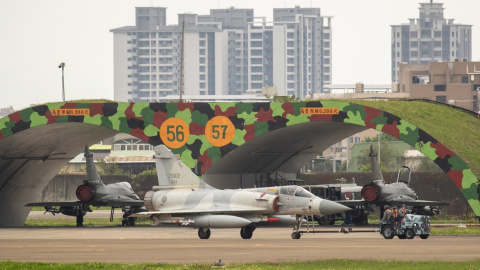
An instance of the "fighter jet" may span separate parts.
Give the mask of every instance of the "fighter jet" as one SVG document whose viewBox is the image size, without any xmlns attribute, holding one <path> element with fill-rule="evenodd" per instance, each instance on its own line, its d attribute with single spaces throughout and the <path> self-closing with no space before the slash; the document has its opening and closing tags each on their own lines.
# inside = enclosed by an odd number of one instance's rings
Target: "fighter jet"
<svg viewBox="0 0 480 270">
<path fill-rule="evenodd" d="M 439 201 L 435 201 L 419 200 L 417 195 L 410 185 L 410 168 L 404 165 L 399 171 L 396 183 L 386 184 L 381 173 L 376 154 L 374 151 L 373 146 L 371 146 L 369 155 L 371 159 L 373 179 L 375 179 L 371 183 L 364 186 L 361 191 L 362 198 L 369 204 L 374 204 L 380 207 L 383 212 L 383 205 L 398 206 L 404 204 L 408 207 L 412 208 L 412 212 L 416 214 L 427 215 L 431 216 L 437 214 L 441 211 L 439 207 L 448 205 L 448 203 Z"/>
<path fill-rule="evenodd" d="M 155 159 L 158 176 L 159 186 L 154 186 L 152 191 L 147 192 L 144 199 L 148 212 L 137 213 L 131 216 L 148 216 L 154 221 L 154 225 L 175 224 L 194 227 L 198 227 L 198 235 L 200 239 L 208 239 L 211 234 L 210 228 L 240 228 L 240 234 L 243 239 L 250 239 L 258 223 L 266 222 L 279 223 L 294 220 L 296 224 L 292 238 L 298 234 L 298 230 L 305 216 L 331 214 L 349 210 L 349 208 L 337 203 L 317 197 L 300 186 L 288 186 L 254 189 L 219 190 L 207 184 L 198 177 L 187 167 L 164 145 L 155 146 Z"/>
<path fill-rule="evenodd" d="M 146 210 L 144 207 L 144 203 L 133 191 L 131 185 L 127 182 L 121 182 L 110 184 L 104 184 L 101 179 L 95 167 L 93 160 L 93 154 L 90 153 L 88 146 L 85 146 L 85 150 L 87 177 L 83 184 L 77 187 L 76 194 L 78 201 L 62 202 L 39 202 L 26 204 L 25 207 L 36 206 L 44 206 L 47 212 L 54 214 L 59 213 L 70 216 L 76 216 L 76 226 L 83 226 L 83 216 L 88 212 L 92 212 L 90 206 L 98 207 L 103 206 L 107 206 L 111 207 L 110 221 L 113 221 L 114 208 L 122 208 L 123 213 L 123 218 L 122 225 L 127 226 L 135 226 L 135 218 L 127 218 L 133 213 Z M 53 206 L 60 206 L 59 210 Z"/>
</svg>

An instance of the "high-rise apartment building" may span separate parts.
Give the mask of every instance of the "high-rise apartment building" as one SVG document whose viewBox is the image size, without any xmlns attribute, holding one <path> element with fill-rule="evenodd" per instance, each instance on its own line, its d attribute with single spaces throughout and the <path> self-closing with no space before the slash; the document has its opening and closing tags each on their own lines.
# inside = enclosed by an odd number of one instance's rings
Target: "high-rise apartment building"
<svg viewBox="0 0 480 270">
<path fill-rule="evenodd" d="M 426 64 L 430 62 L 443 61 L 454 61 L 457 59 L 471 61 L 472 49 L 472 25 L 454 24 L 452 19 L 445 19 L 443 13 L 444 9 L 442 3 L 435 3 L 431 0 L 430 3 L 421 3 L 419 10 L 419 18 L 410 20 L 409 24 L 395 25 L 391 25 L 392 73 L 392 82 L 398 82 L 399 63 L 409 63 Z"/>
<path fill-rule="evenodd" d="M 323 84 L 331 84 L 331 17 L 321 17 L 319 8 L 296 8 L 274 9 L 274 22 L 267 22 L 265 17 L 254 17 L 254 9 L 212 9 L 209 15 L 185 14 L 178 14 L 178 25 L 166 26 L 166 8 L 152 7 L 137 7 L 136 12 L 136 25 L 111 30 L 114 34 L 114 98 L 118 101 L 156 101 L 163 96 L 179 94 L 180 84 L 182 25 L 184 26 L 184 65 L 183 95 L 241 95 L 248 91 L 261 93 L 263 87 L 277 87 L 277 95 L 294 95 L 301 98 L 308 94 L 323 92 Z"/>
</svg>

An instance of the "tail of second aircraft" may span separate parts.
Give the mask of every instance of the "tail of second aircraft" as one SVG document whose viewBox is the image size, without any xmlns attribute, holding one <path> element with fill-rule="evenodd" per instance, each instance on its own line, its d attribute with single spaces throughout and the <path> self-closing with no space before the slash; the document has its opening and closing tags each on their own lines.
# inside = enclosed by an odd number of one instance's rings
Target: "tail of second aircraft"
<svg viewBox="0 0 480 270">
<path fill-rule="evenodd" d="M 84 155 L 86 159 L 86 165 L 87 177 L 87 181 L 100 181 L 101 183 L 101 179 L 97 171 L 93 161 L 93 155 L 89 150 L 89 148 L 87 144 L 85 147 L 85 153 Z"/>
<path fill-rule="evenodd" d="M 377 155 L 374 150 L 373 145 L 371 145 L 370 148 L 370 153 L 369 155 L 371 159 L 371 164 L 372 174 L 373 180 L 384 180 L 380 169 L 379 162 L 377 158 Z"/>
<path fill-rule="evenodd" d="M 161 145 L 154 147 L 155 153 L 154 159 L 156 164 L 158 180 L 160 188 L 190 188 L 194 189 L 203 188 L 207 185 L 196 175 L 187 167 L 185 166 L 183 162 L 164 145 Z"/>
</svg>

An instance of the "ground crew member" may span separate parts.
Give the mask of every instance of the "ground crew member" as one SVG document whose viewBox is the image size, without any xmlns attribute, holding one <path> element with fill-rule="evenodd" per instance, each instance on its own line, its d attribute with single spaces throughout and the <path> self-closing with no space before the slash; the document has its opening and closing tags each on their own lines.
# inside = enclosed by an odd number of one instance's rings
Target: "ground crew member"
<svg viewBox="0 0 480 270">
<path fill-rule="evenodd" d="M 398 211 L 396 206 L 393 206 L 391 212 L 392 210 L 392 228 L 395 224 L 395 228 L 398 224 L 399 219 L 398 215 Z"/>
<path fill-rule="evenodd" d="M 385 221 L 390 222 L 393 231 L 393 226 L 392 217 L 393 215 L 391 210 L 388 205 L 385 205 L 384 208 L 384 213 L 381 222 L 382 224 Z"/>
<path fill-rule="evenodd" d="M 407 212 L 406 205 L 404 204 L 402 204 L 402 206 L 398 211 L 399 222 L 402 222 Z"/>
</svg>

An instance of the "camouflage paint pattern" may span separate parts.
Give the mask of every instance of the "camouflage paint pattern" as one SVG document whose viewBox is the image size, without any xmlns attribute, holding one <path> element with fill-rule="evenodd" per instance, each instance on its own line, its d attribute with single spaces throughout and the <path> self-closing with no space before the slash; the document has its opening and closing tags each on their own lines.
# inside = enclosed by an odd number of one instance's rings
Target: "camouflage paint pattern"
<svg viewBox="0 0 480 270">
<path fill-rule="evenodd" d="M 480 187 L 476 177 L 463 160 L 440 142 L 416 126 L 388 112 L 366 106 L 340 101 L 314 101 L 310 102 L 274 103 L 122 103 L 55 103 L 28 108 L 11 114 L 0 119 L 0 139 L 37 126 L 65 122 L 76 122 L 102 126 L 130 134 L 154 145 L 165 143 L 174 153 L 179 154 L 185 165 L 192 169 L 198 165 L 202 174 L 222 157 L 244 143 L 270 131 L 297 124 L 318 121 L 335 121 L 363 126 L 378 130 L 393 136 L 416 148 L 437 164 L 451 179 L 466 198 L 476 215 L 480 217 Z M 231 141 L 224 141 L 224 146 L 213 146 L 212 141 L 220 136 L 227 139 L 229 132 L 234 132 Z M 328 109 L 320 113 L 304 113 L 305 108 L 336 108 L 331 115 Z M 227 125 L 209 123 L 215 116 L 223 116 L 230 120 Z M 175 118 L 174 124 L 161 126 L 170 118 Z M 207 139 L 205 128 L 208 123 L 212 128 Z M 228 130 L 231 123 L 236 130 Z M 162 137 L 172 141 L 174 142 L 163 141 Z"/>
</svg>

